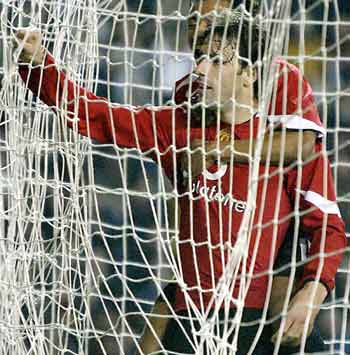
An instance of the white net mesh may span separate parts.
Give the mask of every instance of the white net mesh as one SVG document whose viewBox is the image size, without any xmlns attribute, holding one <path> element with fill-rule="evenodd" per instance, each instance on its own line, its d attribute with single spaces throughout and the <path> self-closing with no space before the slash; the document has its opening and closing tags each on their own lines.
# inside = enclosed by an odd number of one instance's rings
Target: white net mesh
<svg viewBox="0 0 350 355">
<path fill-rule="evenodd" d="M 241 209 L 242 220 L 238 227 L 233 219 L 219 217 L 217 239 L 197 240 L 193 230 L 200 224 L 211 227 L 210 201 L 216 199 L 221 216 L 229 198 L 221 188 L 209 190 L 207 185 L 216 172 L 208 171 L 202 187 L 194 183 L 189 199 L 188 216 L 191 248 L 221 249 L 222 271 L 220 277 L 214 276 L 213 256 L 208 252 L 209 279 L 216 277 L 208 304 L 194 300 L 193 286 L 187 283 L 186 275 L 189 271 L 178 253 L 185 241 L 179 233 L 179 224 L 186 219 L 179 212 L 184 192 L 164 175 L 170 169 L 162 160 L 164 149 L 157 146 L 148 154 L 111 140 L 102 143 L 80 135 L 78 122 L 79 102 L 75 96 L 71 107 L 68 86 L 62 87 L 62 103 L 55 112 L 28 90 L 30 83 L 22 81 L 18 74 L 18 50 L 13 53 L 12 40 L 17 29 L 29 26 L 42 32 L 44 46 L 52 53 L 57 67 L 78 87 L 83 87 L 112 102 L 119 102 L 135 113 L 142 107 L 155 108 L 167 104 L 172 108 L 172 121 L 179 106 L 172 93 L 175 82 L 193 70 L 193 52 L 187 42 L 187 22 L 190 18 L 188 1 L 179 1 L 6 0 L 1 4 L 2 78 L 0 97 L 1 171 L 0 232 L 0 354 L 123 354 L 148 353 L 140 339 L 145 329 L 152 332 L 153 351 L 165 352 L 152 309 L 158 296 L 166 301 L 153 311 L 163 319 L 182 320 L 174 303 L 164 292 L 166 284 L 177 284 L 183 292 L 186 309 L 198 323 L 189 322 L 191 333 L 199 335 L 190 340 L 194 353 L 202 354 L 207 348 L 210 354 L 235 354 L 243 311 L 255 270 L 251 268 L 259 261 L 259 238 L 264 238 L 263 223 L 271 224 L 272 249 L 276 247 L 282 201 L 276 201 L 271 219 L 267 221 L 262 216 L 269 200 L 268 180 L 277 175 L 278 195 L 283 191 L 281 176 L 286 172 L 283 161 L 273 170 L 268 161 L 266 171 L 260 167 L 270 104 L 276 94 L 276 57 L 282 57 L 297 65 L 312 84 L 318 109 L 327 131 L 327 144 L 322 149 L 331 161 L 338 204 L 348 230 L 350 193 L 347 178 L 349 170 L 349 126 L 347 116 L 349 101 L 349 49 L 347 32 L 350 25 L 350 14 L 347 1 L 261 1 L 259 12 L 267 32 L 264 74 L 260 79 L 258 108 L 261 114 L 254 146 L 252 135 L 248 136 L 251 159 L 245 164 L 248 192 L 242 208 L 235 196 L 229 202 L 230 209 Z M 350 344 L 348 326 L 349 276 L 347 256 L 338 270 L 335 289 L 325 301 L 317 323 L 327 344 L 329 354 L 348 353 Z M 258 324 L 256 342 L 264 327 L 270 325 L 267 298 Z M 129 138 L 138 149 L 146 139 L 134 122 Z M 232 155 L 226 175 L 230 175 L 229 193 L 240 180 L 236 180 Z M 201 198 L 206 201 L 203 219 L 196 218 L 193 205 Z M 301 217 L 299 201 L 291 212 L 295 220 L 294 234 L 297 235 Z M 269 264 L 267 295 L 271 292 L 272 278 L 275 274 L 272 256 Z M 293 285 L 293 277 L 283 298 L 285 314 Z M 236 230 L 237 240 L 223 240 L 225 234 L 232 230 Z M 199 281 L 203 276 L 201 265 L 197 264 L 193 273 Z M 294 255 L 291 263 L 293 275 L 301 261 Z M 304 166 L 299 149 L 299 159 L 293 168 L 300 170 Z M 273 146 L 271 141 L 266 155 L 272 159 Z M 255 243 L 252 255 L 247 252 L 249 243 Z M 300 191 L 302 187 L 300 178 L 294 187 Z M 229 314 L 233 303 L 236 308 L 235 316 Z M 185 146 L 182 151 L 189 154 L 191 147 Z M 176 162 L 171 162 L 171 169 L 176 172 Z M 264 173 L 260 192 L 259 177 Z M 326 221 L 320 226 L 326 234 Z M 202 292 L 209 291 L 194 282 Z M 281 336 L 274 352 L 278 354 Z M 249 56 L 253 45 L 247 44 Z M 214 11 L 210 19 L 220 16 Z M 234 8 L 240 2 L 230 1 Z M 67 128 L 67 117 L 73 128 Z M 168 133 L 174 139 L 175 129 Z M 306 328 L 302 342 L 306 342 Z M 190 140 L 189 129 L 185 137 Z"/>
</svg>

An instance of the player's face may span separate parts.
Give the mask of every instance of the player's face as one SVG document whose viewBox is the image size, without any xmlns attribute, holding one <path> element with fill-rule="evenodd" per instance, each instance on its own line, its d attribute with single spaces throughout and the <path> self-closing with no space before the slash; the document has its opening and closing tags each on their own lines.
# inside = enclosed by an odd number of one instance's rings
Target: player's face
<svg viewBox="0 0 350 355">
<path fill-rule="evenodd" d="M 219 11 L 229 7 L 230 3 L 230 0 L 197 0 L 194 4 L 191 10 L 192 13 L 199 12 L 200 18 L 194 15 L 189 17 L 188 24 L 188 36 L 190 47 L 192 48 L 195 42 L 194 39 L 201 39 L 206 32 L 212 20 L 214 10 Z"/>
<path fill-rule="evenodd" d="M 222 108 L 232 106 L 233 102 L 239 102 L 242 95 L 244 82 L 242 78 L 243 71 L 239 62 L 235 46 L 232 40 L 225 40 L 224 45 L 222 37 L 216 33 L 211 40 L 209 35 L 203 43 L 196 48 L 197 66 L 195 72 L 199 77 L 200 87 L 197 93 L 198 96 L 197 101 L 201 101 L 210 106 L 216 107 L 219 103 Z"/>
</svg>

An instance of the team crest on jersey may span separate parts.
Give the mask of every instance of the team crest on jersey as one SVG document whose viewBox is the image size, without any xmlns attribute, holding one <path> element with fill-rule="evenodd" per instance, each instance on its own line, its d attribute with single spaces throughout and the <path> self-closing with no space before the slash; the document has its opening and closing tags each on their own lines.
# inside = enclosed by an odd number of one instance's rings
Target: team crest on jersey
<svg viewBox="0 0 350 355">
<path fill-rule="evenodd" d="M 220 142 L 224 142 L 226 143 L 230 141 L 231 137 L 230 133 L 225 129 L 224 129 L 219 132 L 219 138 Z"/>
</svg>

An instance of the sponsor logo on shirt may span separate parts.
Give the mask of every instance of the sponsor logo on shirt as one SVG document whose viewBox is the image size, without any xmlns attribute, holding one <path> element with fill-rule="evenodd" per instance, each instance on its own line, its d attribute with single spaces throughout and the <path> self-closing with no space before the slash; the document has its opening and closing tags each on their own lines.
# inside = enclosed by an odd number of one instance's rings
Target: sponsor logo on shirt
<svg viewBox="0 0 350 355">
<path fill-rule="evenodd" d="M 220 191 L 218 191 L 218 187 L 216 185 L 210 186 L 203 186 L 199 180 L 192 185 L 192 193 L 194 193 L 205 198 L 208 202 L 217 201 L 221 203 L 225 206 L 227 205 L 232 206 L 235 211 L 240 213 L 244 213 L 247 203 L 244 201 L 238 200 L 233 197 L 232 194 L 228 193 L 225 194 Z"/>
<path fill-rule="evenodd" d="M 208 180 L 216 180 L 220 179 L 226 174 L 228 166 L 226 163 L 219 168 L 217 172 L 213 173 L 212 173 L 207 170 L 206 169 L 203 173 L 203 176 Z"/>
</svg>

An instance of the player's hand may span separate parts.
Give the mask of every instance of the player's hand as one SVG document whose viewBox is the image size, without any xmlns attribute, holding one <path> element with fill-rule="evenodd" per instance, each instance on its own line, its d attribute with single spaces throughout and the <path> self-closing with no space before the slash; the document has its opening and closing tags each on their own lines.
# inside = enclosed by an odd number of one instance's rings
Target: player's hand
<svg viewBox="0 0 350 355">
<path fill-rule="evenodd" d="M 310 311 L 308 305 L 312 302 L 313 307 L 311 311 L 311 316 L 307 331 L 307 335 L 310 335 L 316 318 L 319 311 L 319 307 L 323 302 L 327 295 L 327 291 L 324 285 L 318 282 L 316 286 L 316 293 L 314 298 L 312 301 L 311 298 L 312 291 L 315 282 L 308 282 L 302 289 L 298 291 L 291 301 L 288 312 L 281 341 L 281 344 L 292 347 L 298 346 L 301 342 L 307 317 Z M 276 343 L 278 336 L 278 331 L 272 337 L 272 342 Z"/>
<path fill-rule="evenodd" d="M 25 63 L 31 63 L 34 65 L 39 65 L 43 63 L 44 59 L 44 49 L 42 46 L 42 36 L 40 32 L 35 30 L 30 29 L 23 29 L 17 31 L 14 38 L 13 42 L 15 49 L 19 48 L 20 52 L 18 58 L 19 61 Z"/>
<path fill-rule="evenodd" d="M 192 154 L 183 153 L 181 159 L 180 164 L 180 168 L 182 172 L 185 182 L 184 186 L 188 185 L 189 177 L 191 174 L 192 180 L 198 176 L 203 173 L 203 171 L 209 167 L 214 163 L 215 159 L 210 155 L 204 153 L 203 150 L 202 139 L 194 139 L 191 144 L 191 148 Z M 209 145 L 209 141 L 204 147 L 204 149 L 207 153 L 207 146 Z"/>
</svg>

